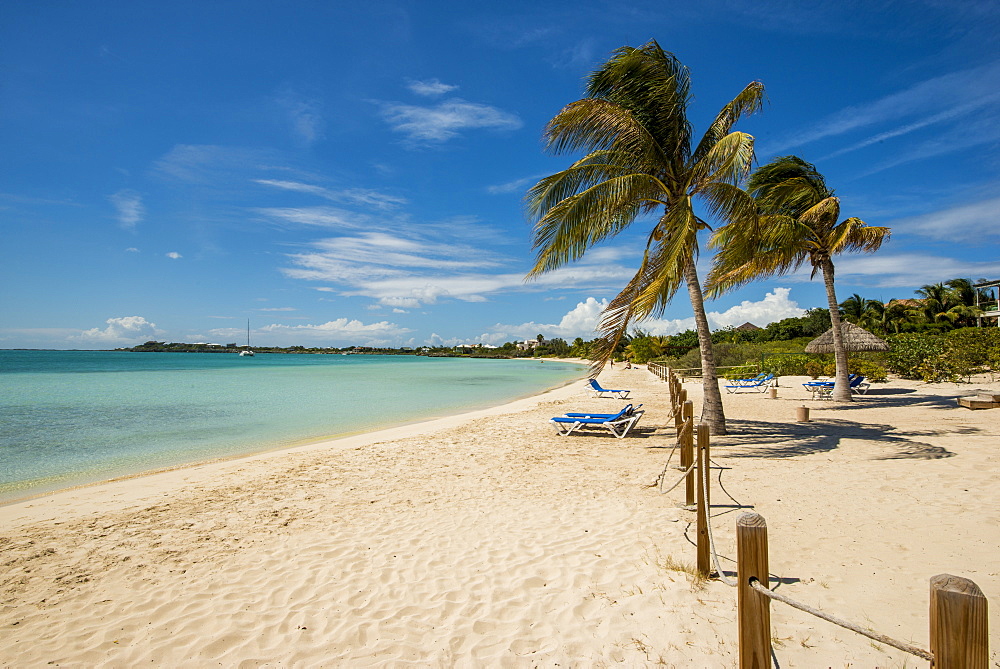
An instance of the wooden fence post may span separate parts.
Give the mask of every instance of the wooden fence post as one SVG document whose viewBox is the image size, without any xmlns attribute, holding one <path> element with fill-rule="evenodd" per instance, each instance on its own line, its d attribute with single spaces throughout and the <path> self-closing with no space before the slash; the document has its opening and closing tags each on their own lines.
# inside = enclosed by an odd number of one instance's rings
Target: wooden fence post
<svg viewBox="0 0 1000 669">
<path fill-rule="evenodd" d="M 710 509 L 708 488 L 706 484 L 706 479 L 709 473 L 708 445 L 709 441 L 709 426 L 702 422 L 697 429 L 697 465 L 696 470 L 698 475 L 697 486 L 697 568 L 700 575 L 707 578 L 711 573 L 711 554 L 708 533 L 708 526 Z"/>
<path fill-rule="evenodd" d="M 694 437 L 693 414 L 693 401 L 685 401 L 683 408 L 683 423 L 681 441 L 681 467 L 686 470 L 694 464 Z M 685 506 L 692 506 L 695 502 L 695 473 L 692 469 L 685 475 Z"/>
<path fill-rule="evenodd" d="M 750 584 L 751 579 L 755 579 L 765 586 L 769 586 L 767 535 L 766 523 L 763 517 L 756 513 L 749 512 L 741 514 L 737 521 L 738 620 L 739 628 L 739 669 L 769 669 L 771 665 L 771 648 L 769 606 L 770 599 L 754 590 Z"/>
<path fill-rule="evenodd" d="M 947 574 L 940 574 L 930 579 L 930 651 L 934 658 L 934 669 L 986 669 L 989 661 L 987 600 L 976 583 L 968 579 Z"/>
</svg>

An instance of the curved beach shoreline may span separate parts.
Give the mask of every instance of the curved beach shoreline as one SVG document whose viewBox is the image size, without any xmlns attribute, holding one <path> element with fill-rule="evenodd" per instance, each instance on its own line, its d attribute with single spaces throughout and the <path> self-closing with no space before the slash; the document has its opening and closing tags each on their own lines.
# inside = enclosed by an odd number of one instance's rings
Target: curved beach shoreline
<svg viewBox="0 0 1000 669">
<path fill-rule="evenodd" d="M 616 369 L 601 374 L 603 386 L 631 388 L 648 413 L 625 440 L 598 433 L 560 438 L 546 419 L 573 410 L 618 410 L 624 401 L 591 398 L 578 383 L 491 409 L 351 437 L 88 486 L 0 507 L 0 557 L 3 561 L 0 651 L 2 665 L 171 666 L 553 666 L 656 665 L 730 667 L 736 664 L 735 592 L 720 582 L 694 583 L 684 567 L 694 562 L 692 512 L 682 509 L 683 490 L 662 495 L 652 486 L 667 461 L 672 443 L 666 386 L 645 371 Z M 847 408 L 811 401 L 796 379 L 783 378 L 777 401 L 756 393 L 724 397 L 732 434 L 712 441 L 724 489 L 713 489 L 715 536 L 724 559 L 734 557 L 735 499 L 765 515 L 770 531 L 770 567 L 786 594 L 892 636 L 927 647 L 927 579 L 941 572 L 970 577 L 989 597 L 994 663 L 998 646 L 1000 510 L 994 502 L 1000 479 L 995 422 L 1000 410 L 968 411 L 953 401 L 970 388 L 892 380 Z M 777 604 L 771 607 L 775 651 L 784 666 L 903 666 L 904 654 Z M 812 406 L 812 423 L 795 423 L 797 406 Z M 700 387 L 684 384 L 699 405 Z"/>
</svg>

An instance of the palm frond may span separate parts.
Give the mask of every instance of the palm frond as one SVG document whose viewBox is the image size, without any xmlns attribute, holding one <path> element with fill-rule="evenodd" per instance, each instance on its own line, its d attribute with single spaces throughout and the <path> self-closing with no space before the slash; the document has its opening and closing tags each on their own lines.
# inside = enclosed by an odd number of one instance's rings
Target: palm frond
<svg viewBox="0 0 1000 669">
<path fill-rule="evenodd" d="M 525 206 L 530 219 L 536 219 L 563 200 L 604 181 L 633 172 L 610 162 L 613 158 L 610 151 L 596 151 L 578 161 L 565 170 L 543 178 L 528 191 L 525 197 Z"/>
<path fill-rule="evenodd" d="M 711 147 L 699 161 L 691 165 L 692 180 L 696 189 L 700 189 L 706 183 L 722 182 L 736 184 L 742 181 L 750 171 L 754 158 L 754 138 L 750 135 L 740 132 L 733 132 L 723 137 Z"/>
<path fill-rule="evenodd" d="M 587 188 L 583 192 L 564 198 L 545 212 L 534 226 L 533 245 L 538 251 L 535 264 L 527 276 L 530 278 L 580 258 L 591 246 L 617 234 L 648 209 L 651 203 L 659 203 L 658 196 L 662 194 L 661 184 L 652 177 L 644 174 L 629 174 L 603 181 Z"/>
<path fill-rule="evenodd" d="M 543 134 L 547 150 L 556 154 L 579 151 L 612 150 L 619 152 L 619 161 L 654 161 L 660 158 L 657 144 L 652 139 L 648 130 L 630 110 L 612 101 L 601 99 L 582 99 L 567 105 L 548 123 Z"/>
<path fill-rule="evenodd" d="M 763 84 L 757 80 L 747 85 L 741 93 L 726 105 L 722 109 L 706 131 L 694 152 L 693 157 L 696 162 L 701 162 L 710 150 L 724 137 L 730 133 L 733 127 L 744 115 L 753 114 L 761 110 L 765 99 L 765 93 Z"/>
</svg>

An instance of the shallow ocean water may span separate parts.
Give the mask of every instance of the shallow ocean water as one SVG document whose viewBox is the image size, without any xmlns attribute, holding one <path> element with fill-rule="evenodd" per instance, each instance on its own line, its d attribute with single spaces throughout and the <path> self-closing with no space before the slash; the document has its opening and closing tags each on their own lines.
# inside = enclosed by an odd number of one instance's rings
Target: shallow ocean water
<svg viewBox="0 0 1000 669">
<path fill-rule="evenodd" d="M 140 353 L 105 351 L 0 351 L 0 500 L 166 467 L 268 450 L 333 436 L 368 431 L 500 404 L 585 377 L 586 367 L 572 363 L 403 356 L 262 354 L 246 359 L 230 353 Z"/>
</svg>

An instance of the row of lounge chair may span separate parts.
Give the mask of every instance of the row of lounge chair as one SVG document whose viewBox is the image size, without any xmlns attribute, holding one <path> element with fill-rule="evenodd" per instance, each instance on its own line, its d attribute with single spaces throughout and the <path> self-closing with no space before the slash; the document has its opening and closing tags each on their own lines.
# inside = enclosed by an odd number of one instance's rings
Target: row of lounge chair
<svg viewBox="0 0 1000 669">
<path fill-rule="evenodd" d="M 569 412 L 561 416 L 553 417 L 550 421 L 561 436 L 566 436 L 575 432 L 587 429 L 607 429 L 617 438 L 624 438 L 629 431 L 643 415 L 642 404 L 635 406 L 630 403 L 617 413 Z M 777 382 L 773 374 L 761 374 L 753 378 L 733 379 L 725 387 L 729 393 L 750 392 L 764 392 Z M 601 386 L 597 380 L 592 378 L 588 382 L 587 387 L 594 397 L 611 397 L 617 399 L 627 399 L 632 390 L 620 389 L 608 389 Z M 811 392 L 814 399 L 831 398 L 834 385 L 834 381 L 814 381 L 801 384 Z M 849 377 L 849 387 L 854 394 L 864 394 L 870 386 L 862 375 L 852 374 Z"/>
<path fill-rule="evenodd" d="M 774 374 L 771 373 L 767 374 L 762 374 L 755 377 L 742 379 L 729 379 L 731 385 L 725 385 L 726 389 L 728 393 L 751 392 L 765 392 L 768 388 L 774 384 L 775 380 Z"/>
<path fill-rule="evenodd" d="M 834 381 L 815 381 L 802 384 L 804 388 L 810 391 L 813 399 L 827 399 L 831 398 L 835 383 Z M 855 394 L 865 394 L 871 385 L 865 381 L 865 377 L 857 374 L 850 374 L 848 378 L 850 391 Z"/>
</svg>

